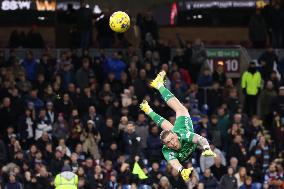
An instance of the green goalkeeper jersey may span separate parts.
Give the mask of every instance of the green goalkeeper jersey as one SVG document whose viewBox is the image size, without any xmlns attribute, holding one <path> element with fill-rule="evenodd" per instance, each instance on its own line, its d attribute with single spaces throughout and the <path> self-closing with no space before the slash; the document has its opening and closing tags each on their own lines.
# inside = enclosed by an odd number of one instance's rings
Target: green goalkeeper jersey
<svg viewBox="0 0 284 189">
<path fill-rule="evenodd" d="M 176 159 L 180 161 L 178 162 L 183 162 L 189 159 L 189 158 L 196 149 L 198 145 L 193 143 L 193 139 L 194 133 L 192 121 L 190 117 L 186 116 L 181 116 L 176 119 L 173 130 L 172 131 L 177 134 L 179 141 L 181 144 L 181 149 L 177 151 L 169 148 L 168 147 L 164 145 L 162 149 L 162 152 L 166 160 L 168 161 Z"/>
</svg>

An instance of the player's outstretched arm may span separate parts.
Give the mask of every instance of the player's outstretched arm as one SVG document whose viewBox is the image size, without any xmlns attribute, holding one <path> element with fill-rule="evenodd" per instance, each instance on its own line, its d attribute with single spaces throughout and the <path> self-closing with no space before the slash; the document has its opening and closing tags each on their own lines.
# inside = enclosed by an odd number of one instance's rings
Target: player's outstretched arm
<svg viewBox="0 0 284 189">
<path fill-rule="evenodd" d="M 183 167 L 177 159 L 174 159 L 169 161 L 170 165 L 180 173 L 182 177 L 185 182 L 189 181 L 190 178 L 193 172 L 193 168 L 192 167 L 190 168 L 186 168 L 188 169 L 183 168 Z"/>
<path fill-rule="evenodd" d="M 202 155 L 205 156 L 212 156 L 216 157 L 216 154 L 212 151 L 208 142 L 207 139 L 197 134 L 194 134 L 193 139 L 193 143 L 197 144 L 202 147 L 203 151 Z"/>
</svg>

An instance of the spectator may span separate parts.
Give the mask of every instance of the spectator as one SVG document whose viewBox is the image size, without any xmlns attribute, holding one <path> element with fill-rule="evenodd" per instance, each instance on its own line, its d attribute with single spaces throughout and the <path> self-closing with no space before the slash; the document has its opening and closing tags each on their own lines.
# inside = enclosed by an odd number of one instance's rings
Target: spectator
<svg viewBox="0 0 284 189">
<path fill-rule="evenodd" d="M 234 176 L 236 177 L 237 181 L 238 188 L 240 188 L 244 183 L 245 185 L 245 180 L 247 175 L 246 172 L 246 168 L 244 167 L 240 167 L 238 173 L 237 172 Z"/>
<path fill-rule="evenodd" d="M 118 133 L 117 128 L 114 127 L 112 118 L 107 118 L 106 121 L 106 127 L 102 129 L 101 135 L 101 139 L 102 143 L 101 142 L 102 148 L 102 149 L 106 149 L 110 147 L 110 146 L 113 142 L 117 142 L 118 137 Z"/>
<path fill-rule="evenodd" d="M 77 71 L 75 76 L 76 82 L 79 88 L 80 87 L 82 89 L 86 88 L 87 86 L 88 88 L 89 82 L 89 78 L 93 75 L 94 75 L 92 70 L 88 68 L 90 68 L 90 62 L 88 58 L 83 58 L 82 61 L 82 67 L 78 70 Z"/>
<path fill-rule="evenodd" d="M 147 146 L 147 139 L 149 135 L 149 126 L 147 122 L 146 117 L 144 113 L 139 113 L 137 120 L 135 124 L 136 126 L 135 131 L 136 135 L 140 138 L 141 145 L 141 149 L 144 153 L 145 155 L 147 148 L 146 148 Z"/>
<path fill-rule="evenodd" d="M 70 149 L 66 146 L 66 143 L 64 139 L 60 139 L 58 142 L 58 147 L 57 145 L 56 150 L 60 150 L 62 153 L 64 158 L 66 155 L 69 159 L 71 155 L 71 153 Z"/>
<path fill-rule="evenodd" d="M 83 143 L 83 151 L 88 154 L 89 154 L 95 159 L 100 159 L 101 156 L 99 150 L 98 145 L 101 139 L 100 133 L 98 131 L 95 125 L 93 124 L 95 124 L 92 120 L 88 120 L 90 121 L 87 121 L 87 126 L 83 131 L 80 137 L 80 139 Z"/>
<path fill-rule="evenodd" d="M 114 189 L 118 188 L 119 184 L 117 181 L 117 178 L 115 173 L 112 173 L 110 178 L 107 184 L 105 189 Z"/>
<path fill-rule="evenodd" d="M 201 75 L 199 75 L 197 82 L 197 84 L 201 87 L 210 87 L 213 83 L 212 74 L 211 76 L 210 69 L 208 68 L 204 68 L 204 70 L 203 70 Z"/>
<path fill-rule="evenodd" d="M 24 94 L 27 94 L 30 90 L 32 88 L 32 84 L 31 83 L 27 78 L 24 72 L 20 72 L 22 73 L 19 73 L 18 77 L 19 81 L 17 81 L 16 86 L 19 90 L 21 92 Z"/>
<path fill-rule="evenodd" d="M 242 76 L 242 87 L 243 93 L 245 96 L 245 105 L 246 113 L 250 116 L 256 114 L 257 106 L 257 102 L 258 94 L 260 93 L 261 89 L 261 77 L 260 73 L 256 70 L 256 67 L 255 62 L 250 62 L 250 65 L 247 71 L 246 70 Z"/>
<path fill-rule="evenodd" d="M 164 176 L 160 178 L 159 186 L 158 189 L 172 189 L 172 187 L 167 177 Z"/>
<path fill-rule="evenodd" d="M 154 20 L 152 12 L 146 12 L 146 13 L 142 18 L 141 15 L 138 15 L 137 18 L 137 24 L 140 28 L 141 32 L 141 36 L 142 40 L 146 38 L 145 35 L 147 35 L 147 33 L 150 33 L 153 37 L 156 41 L 157 40 L 159 36 L 158 35 L 158 29 L 156 21 Z"/>
<path fill-rule="evenodd" d="M 207 103 L 210 108 L 208 114 L 210 115 L 215 112 L 216 112 L 217 108 L 223 103 L 223 96 L 222 92 L 223 92 L 221 88 L 220 89 L 220 84 L 218 82 L 214 82 L 211 89 L 207 90 L 208 94 L 206 95 L 208 95 L 208 99 Z"/>
<path fill-rule="evenodd" d="M 176 57 L 175 55 L 172 61 L 177 64 L 179 68 L 187 69 L 189 68 L 187 68 L 188 66 L 187 64 L 186 66 L 186 61 L 184 55 L 184 53 L 182 49 L 177 49 L 176 53 Z"/>
<path fill-rule="evenodd" d="M 262 169 L 255 156 L 251 156 L 248 161 L 246 165 L 247 173 L 247 175 L 251 177 L 252 178 L 252 182 L 259 185 L 262 181 L 263 177 L 262 173 Z"/>
<path fill-rule="evenodd" d="M 243 143 L 243 139 L 241 135 L 236 135 L 233 140 L 233 144 L 230 146 L 227 157 L 229 158 L 234 157 L 236 157 L 239 161 L 240 165 L 244 165 L 246 160 L 247 152 Z"/>
<path fill-rule="evenodd" d="M 261 117 L 264 118 L 266 124 L 272 121 L 269 121 L 269 119 L 271 115 L 271 109 L 270 104 L 271 106 L 272 101 L 277 95 L 276 90 L 275 92 L 274 86 L 272 82 L 273 81 L 268 80 L 266 83 L 265 89 L 260 93 L 259 100 L 259 108 Z"/>
<path fill-rule="evenodd" d="M 235 173 L 238 171 L 239 167 L 238 162 L 239 162 L 237 158 L 235 157 L 231 157 L 230 160 L 230 165 L 229 165 L 233 170 L 234 174 Z"/>
<path fill-rule="evenodd" d="M 2 136 L 4 131 L 5 132 L 7 128 L 11 126 L 15 126 L 16 117 L 13 117 L 16 115 L 13 115 L 13 109 L 11 105 L 11 99 L 8 97 L 6 97 L 3 99 L 2 106 L 0 109 L 0 118 L 2 121 L 2 123 L 1 130 L 0 130 L 2 134 L 1 134 Z"/>
<path fill-rule="evenodd" d="M 153 163 L 151 168 L 152 168 L 150 172 L 149 173 L 149 178 L 151 185 L 158 186 L 159 184 L 159 182 L 162 177 L 162 172 L 160 172 L 159 168 L 160 170 L 160 168 L 158 163 Z"/>
<path fill-rule="evenodd" d="M 62 138 L 66 140 L 69 136 L 69 131 L 70 133 L 69 127 L 66 120 L 65 121 L 63 113 L 59 113 L 57 120 L 53 126 L 52 131 L 53 129 L 53 136 L 54 136 L 58 139 L 56 140 L 62 139 Z"/>
<path fill-rule="evenodd" d="M 221 147 L 221 132 L 219 128 L 217 126 L 218 120 L 218 116 L 214 114 L 211 117 L 210 127 L 208 129 L 209 134 L 209 138 L 212 142 L 217 148 Z"/>
<path fill-rule="evenodd" d="M 269 79 L 270 75 L 274 70 L 274 64 L 278 64 L 278 57 L 272 47 L 268 47 L 260 56 L 258 60 L 258 61 L 261 66 L 261 75 L 265 82 L 266 81 Z"/>
<path fill-rule="evenodd" d="M 22 183 L 21 183 L 17 181 L 16 182 L 16 178 L 14 174 L 10 174 L 9 177 L 9 182 L 5 185 L 4 189 L 23 189 L 23 187 Z"/>
<path fill-rule="evenodd" d="M 201 182 L 204 184 L 204 188 L 209 189 L 214 189 L 218 188 L 218 184 L 216 179 L 212 174 L 210 170 L 211 169 L 206 168 L 204 172 L 204 176 L 202 180 L 201 178 Z"/>
<path fill-rule="evenodd" d="M 275 115 L 274 118 L 271 130 L 272 132 L 271 131 L 273 138 L 277 141 L 276 148 L 278 151 L 282 151 L 284 147 L 284 144 L 282 139 L 284 135 L 284 125 L 282 120 L 279 115 Z"/>
<path fill-rule="evenodd" d="M 105 176 L 102 171 L 102 169 L 100 165 L 96 165 L 94 170 L 94 174 L 92 175 L 90 179 L 89 188 L 92 189 L 103 188 L 103 187 L 105 184 Z"/>
<path fill-rule="evenodd" d="M 35 59 L 33 55 L 33 52 L 31 51 L 27 51 L 26 54 L 26 58 L 21 62 L 23 63 L 21 63 L 25 70 L 25 72 L 29 81 L 33 81 L 37 78 L 36 77 L 37 72 L 38 64 Z"/>
<path fill-rule="evenodd" d="M 220 156 L 218 154 L 214 160 L 214 163 L 210 168 L 211 171 L 214 176 L 217 180 L 219 182 L 221 178 L 226 172 L 226 167 L 222 164 L 222 160 Z"/>
<path fill-rule="evenodd" d="M 275 163 L 271 163 L 269 166 L 269 167 L 264 177 L 264 182 L 268 184 L 270 186 L 268 187 L 274 188 L 281 187 L 279 186 L 283 183 L 280 181 L 281 177 L 277 169 L 277 167 Z"/>
<path fill-rule="evenodd" d="M 223 189 L 236 189 L 238 188 L 237 183 L 237 179 L 234 177 L 233 172 L 233 168 L 229 167 L 227 171 L 227 174 L 223 175 L 220 181 L 220 188 Z"/>
<path fill-rule="evenodd" d="M 147 139 L 147 156 L 149 159 L 149 160 L 151 163 L 156 162 L 160 162 L 162 155 L 161 150 L 162 144 L 159 137 L 159 128 L 156 126 L 152 126 L 150 130 L 150 133 Z"/>
<path fill-rule="evenodd" d="M 233 78 L 227 78 L 223 91 L 223 97 L 226 98 L 228 97 L 231 90 L 232 89 L 236 88 L 234 85 L 234 83 L 232 79 Z"/>
<path fill-rule="evenodd" d="M 192 78 L 193 82 L 195 82 L 196 83 L 198 76 L 200 73 L 201 68 L 204 66 L 207 56 L 204 46 L 203 41 L 202 43 L 201 39 L 196 39 L 193 44 L 192 47 L 192 52 L 191 61 L 190 59 L 191 64 L 189 67 L 191 71 L 190 70 L 190 74 Z"/>
<path fill-rule="evenodd" d="M 137 95 L 138 100 L 142 100 L 147 94 L 149 94 L 150 89 L 149 88 L 148 82 L 146 77 L 146 73 L 145 69 L 141 69 L 139 72 L 139 78 L 135 79 L 133 83 L 135 90 L 135 92 Z"/>
<path fill-rule="evenodd" d="M 121 154 L 121 153 L 118 149 L 118 145 L 114 142 L 109 146 L 111 147 L 107 149 L 104 154 L 104 159 L 109 160 L 110 160 L 114 163 L 116 162 L 118 158 Z"/>
<path fill-rule="evenodd" d="M 217 67 L 214 71 L 212 76 L 213 78 L 213 82 L 217 82 L 221 85 L 219 86 L 224 86 L 227 79 L 226 74 L 224 72 L 224 63 L 222 62 L 218 62 Z"/>
<path fill-rule="evenodd" d="M 45 109 L 41 109 L 39 113 L 39 115 L 35 124 L 36 124 L 35 135 L 35 140 L 37 140 L 42 137 L 43 132 L 47 132 L 49 136 L 50 137 L 51 137 L 51 133 L 52 127 L 50 123 L 50 122 L 46 116 L 46 111 Z"/>
<path fill-rule="evenodd" d="M 229 117 L 227 113 L 226 115 L 225 109 L 223 107 L 219 107 L 217 111 L 218 115 L 217 129 L 220 131 L 222 144 L 223 144 L 222 148 L 226 150 L 227 150 L 228 146 L 228 143 L 224 141 L 228 141 L 229 137 L 228 136 L 228 132 L 227 132 L 229 128 Z M 217 132 L 216 134 L 218 134 Z"/>
<path fill-rule="evenodd" d="M 246 176 L 244 184 L 239 188 L 242 189 L 258 189 L 258 187 L 252 183 L 252 178 L 250 176 Z"/>
<path fill-rule="evenodd" d="M 138 137 L 136 133 L 135 134 L 136 125 L 132 122 L 128 122 L 127 129 L 123 136 L 124 152 L 125 154 L 132 157 L 140 152 L 141 144 L 141 137 Z"/>
<path fill-rule="evenodd" d="M 284 117 L 284 110 L 282 106 L 284 102 L 284 86 L 280 86 L 282 87 L 279 87 L 279 91 L 278 96 L 273 99 L 272 102 L 271 106 L 272 106 L 273 115 L 274 115 L 278 114 L 280 117 L 280 118 Z"/>
<path fill-rule="evenodd" d="M 241 103 L 238 97 L 238 93 L 236 88 L 232 88 L 229 92 L 229 97 L 227 101 L 228 108 L 230 111 L 230 115 L 232 115 L 236 113 L 238 108 L 241 104 Z"/>
<path fill-rule="evenodd" d="M 52 179 L 50 173 L 47 171 L 45 166 L 41 166 L 43 167 L 40 167 L 37 176 L 36 174 L 37 186 L 36 188 L 39 189 L 50 189 L 51 185 L 51 181 Z"/>
<path fill-rule="evenodd" d="M 255 145 L 251 151 L 252 154 L 256 156 L 257 160 L 260 166 L 261 164 L 264 171 L 265 170 L 268 168 L 269 164 L 270 156 L 270 152 L 269 147 L 264 136 L 260 136 L 258 144 L 256 146 Z"/>
<path fill-rule="evenodd" d="M 121 73 L 125 70 L 126 64 L 123 62 L 122 57 L 122 53 L 120 52 L 116 52 L 112 55 L 114 56 L 111 58 L 106 59 L 105 64 L 104 72 L 107 74 L 112 73 L 114 73 L 115 77 L 116 80 L 120 79 L 121 75 Z"/>
</svg>

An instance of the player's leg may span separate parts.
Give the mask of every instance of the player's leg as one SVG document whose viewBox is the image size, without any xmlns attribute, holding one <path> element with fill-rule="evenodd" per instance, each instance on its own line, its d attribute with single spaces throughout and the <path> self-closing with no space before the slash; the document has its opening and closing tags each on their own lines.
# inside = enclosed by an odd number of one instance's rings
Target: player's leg
<svg viewBox="0 0 284 189">
<path fill-rule="evenodd" d="M 149 116 L 156 124 L 164 130 L 171 130 L 173 127 L 173 125 L 167 120 L 158 114 L 154 112 L 148 104 L 148 103 L 145 99 L 140 105 L 140 109 L 145 112 L 145 114 Z"/>
<path fill-rule="evenodd" d="M 154 88 L 158 90 L 160 90 L 159 91 L 167 105 L 176 112 L 176 117 L 183 116 L 189 116 L 188 110 L 187 109 L 164 85 L 164 78 L 166 74 L 165 71 L 161 71 L 157 76 L 151 83 L 150 85 Z"/>
</svg>

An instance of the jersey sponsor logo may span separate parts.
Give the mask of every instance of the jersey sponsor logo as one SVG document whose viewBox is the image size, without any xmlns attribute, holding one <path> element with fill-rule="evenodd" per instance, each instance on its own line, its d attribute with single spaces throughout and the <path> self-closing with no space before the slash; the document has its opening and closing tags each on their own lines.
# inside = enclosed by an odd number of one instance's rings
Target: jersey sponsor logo
<svg viewBox="0 0 284 189">
<path fill-rule="evenodd" d="M 188 126 L 189 122 L 189 121 L 188 117 L 185 117 L 185 126 Z"/>
<path fill-rule="evenodd" d="M 169 155 L 169 159 L 174 159 L 175 157 L 174 152 L 170 152 Z"/>
</svg>

